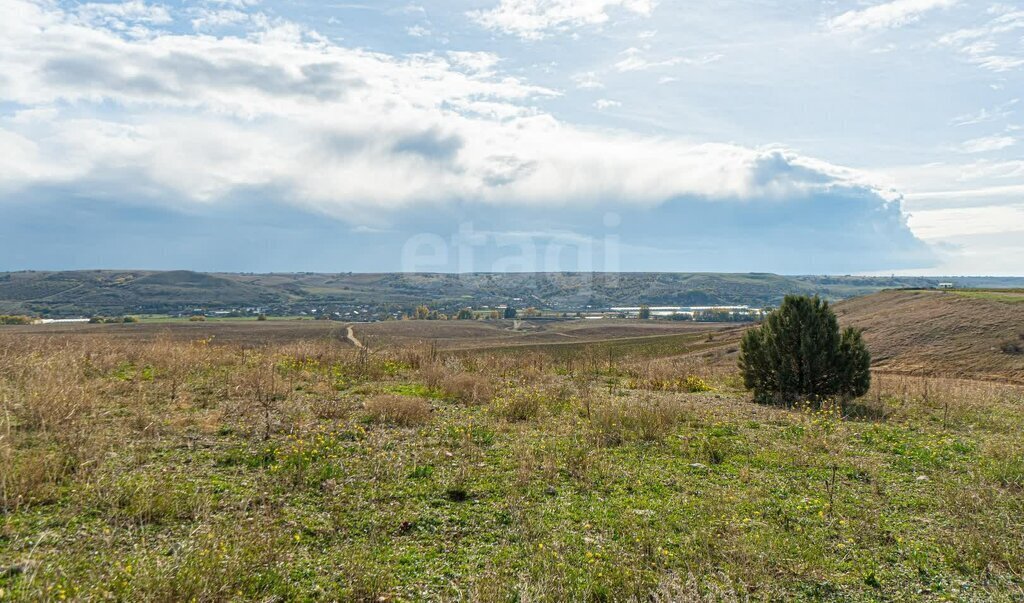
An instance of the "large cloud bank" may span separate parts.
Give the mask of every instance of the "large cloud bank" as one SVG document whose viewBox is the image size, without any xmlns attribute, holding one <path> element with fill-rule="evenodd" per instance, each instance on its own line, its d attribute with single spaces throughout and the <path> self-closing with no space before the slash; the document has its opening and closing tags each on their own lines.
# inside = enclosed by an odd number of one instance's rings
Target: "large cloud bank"
<svg viewBox="0 0 1024 603">
<path fill-rule="evenodd" d="M 259 13 L 241 13 L 245 32 L 218 36 L 164 28 L 176 20 L 166 9 L 138 2 L 70 7 L 43 0 L 0 0 L 0 123 L 0 201 L 18 205 L 45 197 L 47 204 L 77 198 L 192 212 L 249 197 L 335 218 L 354 227 L 395 228 L 402 216 L 437 208 L 465 221 L 499 207 L 521 213 L 555 212 L 564 219 L 591 211 L 677 216 L 681 205 L 696 207 L 687 213 L 719 215 L 715 227 L 737 241 L 790 225 L 798 229 L 841 229 L 842 239 L 857 248 L 873 249 L 871 270 L 884 260 L 900 266 L 920 264 L 928 255 L 906 227 L 896 194 L 878 189 L 863 175 L 779 148 L 748 148 L 577 127 L 542 109 L 545 100 L 563 93 L 503 73 L 500 57 L 484 52 L 449 52 L 397 56 L 344 47 L 294 23 L 270 19 Z M 757 215 L 758 225 L 724 218 L 732 215 Z M 841 225 L 826 218 L 842 215 Z"/>
</svg>

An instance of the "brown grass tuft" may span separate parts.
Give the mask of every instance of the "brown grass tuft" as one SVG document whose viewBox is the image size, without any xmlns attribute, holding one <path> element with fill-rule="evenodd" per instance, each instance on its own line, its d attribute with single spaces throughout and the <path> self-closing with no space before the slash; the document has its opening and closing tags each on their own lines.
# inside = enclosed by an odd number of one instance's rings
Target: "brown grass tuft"
<svg viewBox="0 0 1024 603">
<path fill-rule="evenodd" d="M 606 446 L 616 446 L 626 442 L 635 440 L 651 442 L 662 441 L 679 422 L 683 415 L 682 410 L 679 405 L 670 401 L 652 398 L 645 398 L 638 400 L 613 400 L 591 407 L 591 424 L 599 445 Z"/>
<path fill-rule="evenodd" d="M 494 388 L 490 379 L 482 375 L 470 373 L 459 373 L 442 380 L 441 388 L 447 396 L 461 403 L 477 405 L 489 403 L 494 396 Z"/>
<path fill-rule="evenodd" d="M 384 423 L 404 427 L 410 427 L 424 424 L 429 422 L 432 410 L 431 406 L 427 400 L 408 396 L 384 394 L 371 397 L 364 405 L 370 419 L 377 423 Z"/>
</svg>

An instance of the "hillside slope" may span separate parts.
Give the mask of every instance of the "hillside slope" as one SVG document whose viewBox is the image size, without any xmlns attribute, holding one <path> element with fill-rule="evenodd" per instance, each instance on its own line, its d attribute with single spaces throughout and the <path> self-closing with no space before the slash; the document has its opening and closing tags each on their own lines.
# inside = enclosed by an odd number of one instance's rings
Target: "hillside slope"
<svg viewBox="0 0 1024 603">
<path fill-rule="evenodd" d="M 834 307 L 842 324 L 862 328 L 876 367 L 881 370 L 910 374 L 970 378 L 1024 383 L 1024 354 L 1007 353 L 1001 349 L 1004 343 L 1011 342 L 1024 346 L 1024 303 L 1015 302 L 1010 294 L 989 299 L 968 293 L 929 291 L 887 291 L 844 301 Z"/>
<path fill-rule="evenodd" d="M 50 314 L 57 316 L 136 313 L 141 312 L 167 312 L 194 306 L 217 307 L 257 306 L 282 303 L 288 300 L 287 292 L 256 286 L 232 277 L 184 271 L 123 271 L 98 270 L 90 271 L 0 273 L 0 313 Z"/>
<path fill-rule="evenodd" d="M 187 271 L 96 270 L 92 271 L 0 273 L 0 313 L 22 313 L 61 316 L 174 312 L 198 307 L 211 308 L 261 307 L 275 314 L 297 313 L 315 307 L 331 311 L 349 309 L 380 311 L 413 308 L 423 303 L 447 313 L 466 306 L 493 306 L 512 301 L 517 306 L 564 310 L 640 305 L 777 305 L 786 293 L 817 294 L 833 301 L 893 288 L 934 286 L 940 279 L 917 277 L 789 276 L 756 273 L 738 274 L 710 273 L 489 273 L 455 274 L 408 273 L 358 274 L 277 273 L 267 274 L 200 273 Z M 979 277 L 955 279 L 962 286 L 1024 286 L 1024 279 L 998 279 Z"/>
</svg>

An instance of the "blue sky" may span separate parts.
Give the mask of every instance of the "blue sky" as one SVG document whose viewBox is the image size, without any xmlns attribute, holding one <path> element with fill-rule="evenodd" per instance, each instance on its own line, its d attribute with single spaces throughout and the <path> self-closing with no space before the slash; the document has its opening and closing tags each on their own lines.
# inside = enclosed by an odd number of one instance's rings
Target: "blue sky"
<svg viewBox="0 0 1024 603">
<path fill-rule="evenodd" d="M 1023 274 L 1024 256 L 1024 7 L 1010 3 L 951 0 L 831 1 L 483 0 L 440 2 L 282 2 L 251 0 L 87 2 L 0 0 L 0 243 L 0 269 L 119 267 L 262 271 L 559 270 L 766 271 L 804 273 Z"/>
</svg>

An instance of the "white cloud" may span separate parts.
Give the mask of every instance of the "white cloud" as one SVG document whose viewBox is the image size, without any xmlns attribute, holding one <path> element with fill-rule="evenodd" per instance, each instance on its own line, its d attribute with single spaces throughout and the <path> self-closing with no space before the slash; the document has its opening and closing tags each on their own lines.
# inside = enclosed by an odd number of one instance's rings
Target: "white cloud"
<svg viewBox="0 0 1024 603">
<path fill-rule="evenodd" d="M 539 109 L 538 101 L 558 93 L 499 72 L 500 60 L 495 54 L 463 52 L 396 56 L 339 46 L 293 24 L 253 18 L 260 26 L 244 35 L 213 36 L 153 32 L 145 38 L 124 37 L 109 27 L 85 23 L 48 3 L 6 0 L 0 7 L 0 99 L 29 109 L 0 119 L 0 202 L 31 187 L 66 186 L 85 196 L 177 204 L 213 204 L 236 195 L 264 191 L 278 199 L 358 224 L 376 226 L 398 209 L 450 203 L 589 208 L 596 204 L 654 206 L 682 197 L 713 203 L 754 201 L 782 206 L 794 200 L 825 204 L 831 196 L 849 194 L 889 216 L 900 214 L 894 196 L 876 189 L 868 176 L 776 148 L 756 149 L 577 127 Z M 612 108 L 616 102 L 605 98 L 597 107 Z"/>
<path fill-rule="evenodd" d="M 980 26 L 960 29 L 942 37 L 939 43 L 955 48 L 971 63 L 992 72 L 1004 72 L 1013 70 L 1024 66 L 1024 47 L 1021 43 L 1021 38 L 1018 32 L 1024 28 L 1024 11 L 1000 5 L 996 5 L 988 12 L 996 16 Z"/>
<path fill-rule="evenodd" d="M 431 31 L 425 27 L 421 25 L 415 25 L 406 28 L 406 32 L 411 36 L 416 37 L 426 37 L 431 35 Z"/>
<path fill-rule="evenodd" d="M 206 0 L 207 3 L 217 5 L 228 6 L 239 9 L 258 5 L 261 0 Z"/>
<path fill-rule="evenodd" d="M 915 233 L 926 240 L 943 239 L 973 235 L 992 234 L 1019 231 L 1024 231 L 1024 205 L 954 208 L 914 211 L 908 220 Z"/>
<path fill-rule="evenodd" d="M 653 68 L 670 66 L 678 64 L 682 60 L 679 58 L 674 58 L 658 61 L 650 61 L 643 56 L 644 52 L 638 48 L 633 47 L 621 52 L 623 58 L 614 64 L 613 68 L 620 72 L 624 72 L 648 70 Z"/>
<path fill-rule="evenodd" d="M 490 52 L 450 51 L 447 54 L 454 66 L 479 75 L 494 75 L 494 69 L 502 59 L 499 56 Z"/>
<path fill-rule="evenodd" d="M 209 30 L 218 28 L 246 23 L 251 17 L 248 13 L 233 8 L 212 10 L 208 9 L 200 9 L 195 17 L 190 21 L 194 30 L 199 31 Z"/>
<path fill-rule="evenodd" d="M 635 47 L 631 47 L 620 54 L 624 57 L 614 64 L 613 68 L 620 72 L 643 71 L 682 64 L 698 66 L 713 63 L 721 59 L 721 54 L 713 53 L 694 58 L 682 57 L 675 57 L 659 60 L 649 60 L 644 56 L 645 51 Z"/>
<path fill-rule="evenodd" d="M 593 71 L 573 75 L 571 78 L 578 89 L 599 89 L 604 88 L 604 84 L 601 82 L 597 73 Z"/>
<path fill-rule="evenodd" d="M 165 25 L 173 21 L 167 8 L 161 5 L 154 5 L 148 4 L 141 0 L 129 0 L 124 2 L 101 3 L 97 2 L 84 3 L 77 6 L 76 14 L 81 21 L 91 24 L 101 25 L 120 30 L 125 30 L 136 24 L 157 25 Z"/>
<path fill-rule="evenodd" d="M 478 10 L 468 13 L 469 17 L 485 28 L 532 40 L 541 39 L 555 33 L 586 26 L 600 25 L 610 20 L 610 11 L 617 10 L 642 16 L 650 16 L 655 7 L 655 0 L 500 0 L 499 5 L 489 10 Z"/>
<path fill-rule="evenodd" d="M 982 153 L 1002 150 L 1015 145 L 1017 141 L 1014 137 L 1005 135 L 993 135 L 969 140 L 963 143 L 960 148 L 961 151 L 967 153 Z"/>
<path fill-rule="evenodd" d="M 621 106 L 621 102 L 613 100 L 607 99 L 600 99 L 594 102 L 594 107 L 600 110 L 619 107 Z"/>
<path fill-rule="evenodd" d="M 855 32 L 886 29 L 900 27 L 919 20 L 923 14 L 941 8 L 946 8 L 955 5 L 958 0 L 893 0 L 862 9 L 848 11 L 828 20 L 827 25 L 830 30 L 842 32 Z"/>
<path fill-rule="evenodd" d="M 1001 104 L 991 110 L 983 108 L 976 112 L 960 115 L 951 120 L 951 125 L 960 126 L 968 126 L 997 121 L 1005 119 L 1013 115 L 1014 111 L 1013 107 L 1018 104 L 1019 99 L 1013 99 L 1009 101 Z"/>
<path fill-rule="evenodd" d="M 891 180 L 891 186 L 904 192 L 904 207 L 910 211 L 956 207 L 994 206 L 1003 204 L 1024 202 L 1024 160 L 1005 160 L 979 158 L 963 163 L 938 162 L 922 165 L 903 166 L 886 170 Z"/>
</svg>

